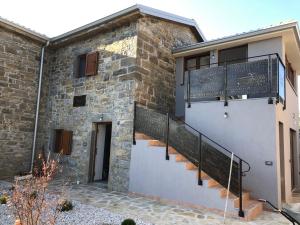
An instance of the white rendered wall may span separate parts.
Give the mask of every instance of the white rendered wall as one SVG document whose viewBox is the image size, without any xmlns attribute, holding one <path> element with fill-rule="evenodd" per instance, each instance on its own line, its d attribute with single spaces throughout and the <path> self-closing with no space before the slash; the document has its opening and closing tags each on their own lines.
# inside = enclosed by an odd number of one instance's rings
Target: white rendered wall
<svg viewBox="0 0 300 225">
<path fill-rule="evenodd" d="M 224 210 L 225 204 L 225 198 L 221 198 L 220 195 L 219 189 L 207 187 L 207 180 L 203 180 L 203 186 L 198 186 L 198 181 L 197 170 L 187 170 L 184 162 L 175 162 L 175 155 L 170 154 L 170 160 L 165 160 L 165 147 L 154 147 L 148 146 L 148 141 L 137 140 L 137 144 L 132 147 L 130 167 L 130 177 L 129 190 L 130 192 L 139 193 L 149 196 L 159 197 L 164 199 L 204 206 L 209 208 L 213 208 L 221 210 Z M 234 211 L 233 201 L 228 201 L 228 211 Z"/>
<path fill-rule="evenodd" d="M 268 103 L 268 98 L 262 98 L 258 99 L 238 100 L 230 100 L 228 106 L 224 108 L 224 102 L 220 101 L 200 102 L 192 102 L 191 108 L 186 108 L 185 116 L 186 122 L 190 124 L 203 133 L 250 163 L 251 170 L 244 179 L 244 188 L 250 191 L 252 196 L 256 198 L 265 198 L 277 204 L 278 189 L 276 159 L 276 112 L 275 105 Z M 270 166 L 265 165 L 265 161 L 270 161 L 274 164 Z M 224 118 L 224 112 L 228 112 L 228 118 Z"/>
<path fill-rule="evenodd" d="M 296 130 L 296 139 L 297 143 L 298 143 L 299 127 L 299 116 L 298 118 L 299 113 L 298 98 L 288 81 L 286 81 L 286 108 L 287 109 L 283 110 L 283 104 L 277 104 L 276 109 L 276 124 L 277 154 L 278 159 L 280 156 L 279 149 L 279 134 L 278 123 L 281 122 L 283 123 L 284 131 L 284 147 L 285 181 L 285 185 L 286 201 L 288 202 L 292 201 L 291 173 L 291 161 L 294 157 L 295 168 L 294 166 L 295 172 L 295 176 L 296 186 L 300 187 L 299 186 L 299 151 L 295 152 L 294 156 L 291 156 L 290 151 L 290 129 Z M 278 160 L 277 169 L 278 177 L 280 177 L 280 161 Z M 279 191 L 278 199 L 281 200 L 281 196 L 280 195 L 281 191 Z M 280 181 L 279 179 L 278 187 L 281 188 Z M 299 148 L 297 144 L 298 150 Z"/>
<path fill-rule="evenodd" d="M 276 38 L 275 38 L 262 41 L 254 42 L 248 44 L 248 57 L 252 57 L 269 54 L 278 53 L 280 57 L 284 62 L 284 55 L 282 38 L 280 37 Z M 256 59 L 251 59 L 254 60 L 258 60 Z"/>
</svg>

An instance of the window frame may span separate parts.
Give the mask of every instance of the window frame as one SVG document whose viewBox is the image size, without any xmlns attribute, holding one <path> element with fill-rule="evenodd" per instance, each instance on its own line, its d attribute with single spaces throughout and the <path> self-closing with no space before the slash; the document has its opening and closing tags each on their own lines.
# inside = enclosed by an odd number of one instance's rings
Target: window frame
<svg viewBox="0 0 300 225">
<path fill-rule="evenodd" d="M 189 56 L 184 58 L 184 70 L 187 71 L 188 69 L 190 70 L 194 70 L 201 69 L 201 67 L 208 66 L 210 66 L 210 52 L 204 52 L 206 53 L 196 54 L 198 55 Z M 187 67 L 188 63 L 188 60 L 191 60 L 194 59 L 196 60 L 196 67 L 192 68 L 189 68 Z M 205 65 L 201 65 L 200 62 L 201 60 L 199 59 L 203 57 L 209 57 L 209 64 Z"/>
<path fill-rule="evenodd" d="M 77 55 L 76 58 L 76 67 L 75 65 L 76 70 L 75 74 L 76 74 L 75 78 L 81 78 L 96 75 L 98 74 L 99 55 L 99 52 L 97 51 L 92 51 L 94 52 L 89 52 L 82 54 Z M 83 66 L 83 68 L 80 67 Z M 90 71 L 87 70 L 89 69 Z"/>
<path fill-rule="evenodd" d="M 72 131 L 61 129 L 54 129 L 54 135 L 53 152 L 56 153 L 64 155 L 71 155 L 72 151 L 73 133 Z"/>
<path fill-rule="evenodd" d="M 82 107 L 86 106 L 86 96 L 88 95 L 79 95 L 77 96 L 73 96 L 73 108 Z M 84 105 L 79 104 L 82 100 L 84 97 Z M 77 98 L 78 98 L 76 102 L 75 99 Z"/>
<path fill-rule="evenodd" d="M 86 57 L 87 53 L 83 54 L 81 54 L 77 56 L 77 71 L 76 78 L 81 78 L 87 76 L 85 75 L 86 65 Z M 84 60 L 83 65 L 84 66 L 83 70 L 83 74 L 81 74 L 81 68 L 80 70 L 81 64 L 81 60 Z"/>
</svg>

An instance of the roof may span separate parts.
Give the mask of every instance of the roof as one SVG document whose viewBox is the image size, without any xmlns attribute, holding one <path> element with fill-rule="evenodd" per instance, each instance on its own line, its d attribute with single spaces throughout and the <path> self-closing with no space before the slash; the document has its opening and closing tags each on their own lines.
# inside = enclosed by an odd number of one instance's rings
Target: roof
<svg viewBox="0 0 300 225">
<path fill-rule="evenodd" d="M 189 26 L 193 28 L 196 32 L 197 36 L 199 36 L 203 41 L 206 40 L 202 32 L 195 21 L 195 20 L 183 17 L 163 11 L 146 6 L 139 4 L 137 4 L 130 7 L 100 19 L 80 27 L 65 33 L 61 35 L 59 35 L 50 39 L 52 41 L 58 41 L 58 40 L 66 38 L 75 34 L 82 32 L 109 22 L 120 17 L 125 16 L 129 14 L 134 12 L 138 12 L 142 14 L 145 14 L 156 17 L 171 21 Z"/>
<path fill-rule="evenodd" d="M 239 40 L 252 38 L 257 36 L 269 34 L 286 30 L 291 29 L 293 29 L 297 40 L 298 46 L 300 49 L 300 39 L 298 23 L 295 21 L 288 21 L 290 22 L 281 23 L 278 25 L 273 25 L 268 27 L 241 33 L 212 40 L 194 44 L 182 47 L 177 48 L 173 50 L 173 54 L 176 56 L 181 54 L 185 52 L 190 52 L 194 50 L 206 47 L 212 47 L 230 42 L 239 41 Z"/>
<path fill-rule="evenodd" d="M 13 22 L 8 20 L 1 17 L 0 18 L 0 25 L 1 27 L 5 27 L 7 29 L 12 30 L 18 33 L 22 34 L 31 38 L 39 42 L 41 42 L 43 43 L 48 41 L 50 39 L 45 35 L 41 34 L 37 32 L 25 27 Z"/>
<path fill-rule="evenodd" d="M 137 4 L 130 7 L 95 21 L 75 29 L 65 33 L 52 38 L 49 38 L 45 35 L 39 33 L 30 29 L 13 22 L 0 17 L 0 25 L 16 32 L 24 35 L 41 42 L 46 42 L 48 41 L 53 42 L 62 40 L 71 36 L 79 33 L 83 33 L 88 30 L 107 23 L 120 17 L 128 15 L 132 13 L 137 12 L 142 14 L 146 14 L 151 16 L 156 17 L 170 21 L 189 26 L 193 29 L 199 40 L 199 41 L 206 40 L 202 32 L 195 21 L 195 20 L 183 17 L 170 13 L 139 4 Z"/>
</svg>

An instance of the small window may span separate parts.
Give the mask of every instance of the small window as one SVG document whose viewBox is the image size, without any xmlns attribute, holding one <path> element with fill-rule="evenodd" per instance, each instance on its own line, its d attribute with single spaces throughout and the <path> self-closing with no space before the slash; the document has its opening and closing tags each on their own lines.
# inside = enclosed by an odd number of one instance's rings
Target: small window
<svg viewBox="0 0 300 225">
<path fill-rule="evenodd" d="M 54 141 L 55 139 L 54 146 L 54 151 L 55 153 L 59 153 L 65 155 L 70 155 L 72 150 L 72 139 L 73 133 L 74 132 L 61 129 L 56 129 L 55 132 L 55 136 Z"/>
<path fill-rule="evenodd" d="M 83 54 L 78 56 L 78 61 L 77 59 L 78 65 L 77 77 L 79 78 L 87 76 L 95 75 L 97 74 L 98 66 L 98 52 L 91 52 L 93 53 Z"/>
<path fill-rule="evenodd" d="M 86 62 L 86 54 L 84 54 L 79 56 L 78 57 L 78 78 L 83 77 L 85 76 Z"/>
<path fill-rule="evenodd" d="M 74 96 L 73 101 L 73 107 L 82 107 L 86 105 L 86 95 L 82 95 L 80 96 Z"/>
<path fill-rule="evenodd" d="M 186 57 L 185 65 L 185 69 L 187 70 L 191 70 L 200 69 L 209 68 L 210 66 L 210 57 L 209 52 L 200 55 L 187 58 Z"/>
<path fill-rule="evenodd" d="M 225 61 L 228 64 L 232 64 L 245 62 L 247 61 L 248 53 L 248 45 L 242 45 L 244 46 L 240 46 L 231 48 L 223 49 L 219 51 L 218 52 L 218 59 L 219 65 L 224 65 Z"/>
<path fill-rule="evenodd" d="M 289 62 L 286 57 L 286 68 L 287 76 L 292 86 L 292 87 L 296 89 L 296 78 L 295 71 L 292 66 L 290 62 Z"/>
</svg>

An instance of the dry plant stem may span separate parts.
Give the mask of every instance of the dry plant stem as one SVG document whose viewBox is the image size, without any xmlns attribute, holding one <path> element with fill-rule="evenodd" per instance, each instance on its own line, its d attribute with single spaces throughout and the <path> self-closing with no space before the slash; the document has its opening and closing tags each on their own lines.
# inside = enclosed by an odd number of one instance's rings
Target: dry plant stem
<svg viewBox="0 0 300 225">
<path fill-rule="evenodd" d="M 23 181 L 15 181 L 15 188 L 13 191 L 12 196 L 10 200 L 10 205 L 15 215 L 20 221 L 20 225 L 55 225 L 58 215 L 57 208 L 59 203 L 58 198 L 54 196 L 50 197 L 47 193 L 48 186 L 54 175 L 57 169 L 57 162 L 54 160 L 50 160 L 48 155 L 47 161 L 43 160 L 39 172 L 36 168 L 35 174 L 37 175 Z"/>
</svg>

